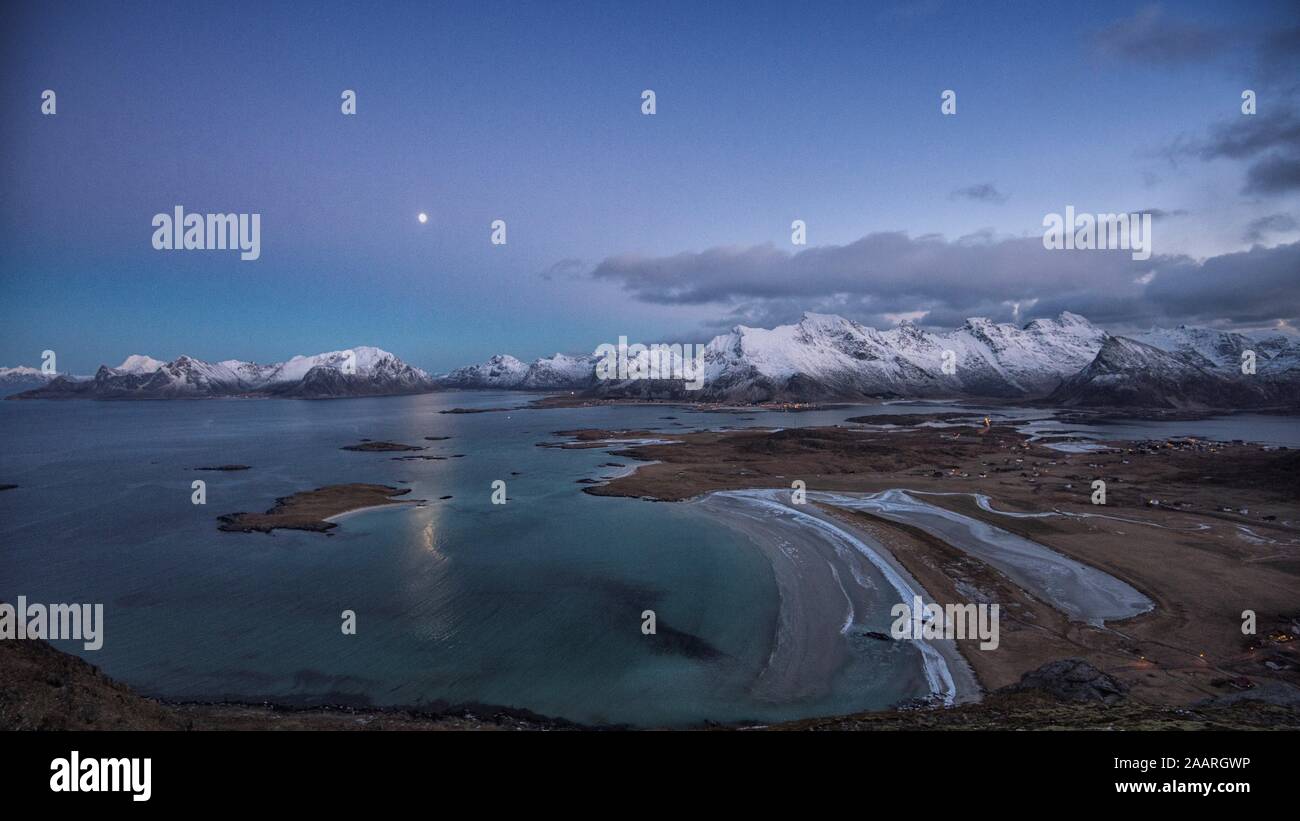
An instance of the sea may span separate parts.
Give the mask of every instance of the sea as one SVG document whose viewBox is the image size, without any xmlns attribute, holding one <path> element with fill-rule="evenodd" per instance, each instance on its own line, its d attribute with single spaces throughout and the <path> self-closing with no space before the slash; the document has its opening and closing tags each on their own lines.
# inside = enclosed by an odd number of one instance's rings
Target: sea
<svg viewBox="0 0 1300 821">
<path fill-rule="evenodd" d="M 492 705 L 590 724 L 671 727 L 784 720 L 881 708 L 930 694 L 920 650 L 904 642 L 884 643 L 861 634 L 889 628 L 890 588 L 882 577 L 857 580 L 878 592 L 878 606 L 857 614 L 845 661 L 814 693 L 777 701 L 754 687 L 771 655 L 781 604 L 772 566 L 745 536 L 697 505 L 588 495 L 581 480 L 614 476 L 636 464 L 605 449 L 539 448 L 562 439 L 556 431 L 586 428 L 680 432 L 702 429 L 831 425 L 864 414 L 967 410 L 1016 421 L 1039 435 L 1120 438 L 1196 436 L 1300 447 L 1300 431 L 1292 418 L 1246 415 L 1192 422 L 1136 422 L 1091 427 L 1057 422 L 1042 410 L 927 403 L 898 403 L 796 412 L 772 410 L 703 411 L 659 405 L 532 409 L 526 393 L 454 391 L 416 396 L 309 401 L 267 399 L 133 402 L 0 401 L 0 482 L 19 486 L 0 493 L 0 601 L 104 604 L 104 647 L 90 652 L 74 641 L 54 642 L 144 694 L 178 700 L 439 709 L 454 705 Z M 371 482 L 411 489 L 406 498 L 423 501 L 343 516 L 331 534 L 278 530 L 270 534 L 221 532 L 218 515 L 269 509 L 279 497 L 328 484 Z M 364 439 L 418 444 L 443 460 L 401 460 L 408 454 L 341 450 Z M 251 466 L 242 472 L 196 471 L 228 463 Z M 194 481 L 206 482 L 206 503 L 193 504 Z M 344 610 L 355 614 L 355 635 L 342 631 Z M 497 481 L 505 482 L 507 502 L 492 504 Z M 654 613 L 657 634 L 645 634 L 647 610 Z M 478 413 L 443 413 L 454 408 L 501 409 Z"/>
</svg>

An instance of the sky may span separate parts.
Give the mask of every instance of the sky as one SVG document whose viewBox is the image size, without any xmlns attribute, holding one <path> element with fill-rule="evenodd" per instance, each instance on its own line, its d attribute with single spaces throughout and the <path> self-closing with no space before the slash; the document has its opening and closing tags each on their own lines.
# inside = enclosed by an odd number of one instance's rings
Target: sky
<svg viewBox="0 0 1300 821">
<path fill-rule="evenodd" d="M 1291 330 L 1300 320 L 1300 6 L 1292 2 L 1069 3 L 863 2 L 320 3 L 12 2 L 0 12 L 0 365 L 39 365 L 42 350 L 57 351 L 59 370 L 85 374 L 134 354 L 267 361 L 360 345 L 376 345 L 437 373 L 505 351 L 524 359 L 618 341 L 701 342 L 737 323 L 766 326 L 797 320 L 804 310 L 837 313 L 882 328 L 904 319 L 947 328 L 974 314 L 1017 323 L 1069 309 L 1117 332 L 1178 323 Z M 180 204 L 189 212 L 260 213 L 261 258 L 246 261 L 233 251 L 154 250 L 152 218 Z M 1045 251 L 1042 241 L 1045 214 L 1151 212 L 1153 256 L 1137 261 L 1126 251 Z M 356 90 L 356 115 L 341 113 L 342 90 Z M 792 245 L 791 221 L 805 221 L 807 245 Z M 1242 114 L 1242 90 L 1256 91 L 1257 113 Z M 490 242 L 494 219 L 506 221 L 507 243 Z M 44 89 L 56 91 L 56 114 L 41 113 Z M 956 92 L 956 114 L 941 113 L 941 93 Z M 644 89 L 655 91 L 655 114 L 641 113 Z"/>
</svg>

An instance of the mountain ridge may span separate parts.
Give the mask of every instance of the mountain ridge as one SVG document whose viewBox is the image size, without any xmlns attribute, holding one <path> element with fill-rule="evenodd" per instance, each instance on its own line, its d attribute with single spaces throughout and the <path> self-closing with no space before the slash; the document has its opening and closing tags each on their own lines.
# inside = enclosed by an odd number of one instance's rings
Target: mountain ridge
<svg viewBox="0 0 1300 821">
<path fill-rule="evenodd" d="M 1213 360 L 1189 345 L 1167 350 L 1132 338 L 1113 336 L 1108 338 L 1091 364 L 1065 381 L 1044 400 L 1049 404 L 1068 407 L 1133 407 L 1174 409 L 1257 408 L 1300 401 L 1300 380 L 1280 378 L 1268 369 L 1258 369 L 1256 375 L 1242 374 L 1239 367 L 1234 371 L 1231 362 L 1240 362 L 1224 355 Z"/>
<path fill-rule="evenodd" d="M 364 346 L 291 359 L 267 365 L 235 360 L 208 362 L 183 355 L 167 363 L 134 353 L 116 367 L 102 366 L 90 379 L 44 375 L 32 368 L 0 369 L 0 386 L 7 370 L 31 387 L 9 398 L 167 399 L 248 396 L 314 399 L 412 394 L 447 389 L 566 391 L 594 398 L 733 403 L 847 401 L 960 398 L 1034 402 L 1076 407 L 1249 408 L 1300 404 L 1300 340 L 1278 333 L 1247 334 L 1186 325 L 1116 336 L 1069 312 L 1016 325 L 974 316 L 950 331 L 929 331 L 907 320 L 883 331 L 837 315 L 805 312 L 798 322 L 767 329 L 740 325 L 685 353 L 699 355 L 684 364 L 700 367 L 699 379 L 599 379 L 597 354 L 556 354 L 526 363 L 506 353 L 434 377 L 382 349 Z M 1243 363 L 1253 352 L 1255 373 L 1243 373 Z M 683 362 L 681 349 L 672 353 L 674 365 Z M 632 357 L 648 363 L 649 351 Z"/>
<path fill-rule="evenodd" d="M 387 351 L 367 345 L 308 356 L 296 356 L 284 362 L 265 365 L 233 359 L 212 363 L 183 354 L 168 363 L 134 354 L 116 368 L 103 364 L 89 380 L 58 376 L 46 385 L 8 397 L 12 399 L 69 398 L 116 399 L 162 399 L 260 396 L 315 399 L 412 394 L 437 390 L 437 384 L 427 372 L 406 363 Z"/>
<path fill-rule="evenodd" d="M 1021 326 L 973 316 L 951 331 L 933 332 L 906 321 L 882 331 L 837 315 L 805 312 L 798 322 L 768 329 L 739 325 L 703 344 L 703 387 L 688 391 L 684 379 L 599 380 L 594 372 L 598 357 L 569 357 L 561 377 L 544 378 L 550 358 L 527 364 L 502 353 L 481 364 L 460 368 L 439 379 L 445 387 L 464 388 L 581 390 L 599 398 L 739 403 L 841 401 L 911 398 L 967 398 L 1058 402 L 1077 406 L 1256 407 L 1300 401 L 1300 341 L 1279 333 L 1252 335 L 1184 325 L 1169 329 L 1154 328 L 1131 337 L 1110 334 L 1076 313 L 1064 312 L 1053 318 L 1037 318 Z M 1171 354 L 1171 358 L 1127 356 L 1132 373 L 1114 368 L 1118 351 L 1131 349 L 1109 340 L 1122 339 Z M 1240 372 L 1244 352 L 1255 352 L 1257 372 L 1248 376 Z M 1178 374 L 1190 381 L 1185 390 L 1177 387 Z M 1094 364 L 1090 379 L 1076 378 Z M 1118 381 L 1133 381 L 1127 389 L 1117 389 Z M 1160 364 L 1171 373 L 1159 377 Z"/>
</svg>

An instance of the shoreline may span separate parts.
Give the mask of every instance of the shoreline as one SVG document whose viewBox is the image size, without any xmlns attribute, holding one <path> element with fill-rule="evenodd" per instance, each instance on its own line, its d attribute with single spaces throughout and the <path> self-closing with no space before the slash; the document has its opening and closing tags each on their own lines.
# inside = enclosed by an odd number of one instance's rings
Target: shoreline
<svg viewBox="0 0 1300 821">
<path fill-rule="evenodd" d="M 893 595 L 884 602 L 855 562 L 864 561 L 892 588 L 899 601 L 910 602 L 915 594 L 930 602 L 936 600 L 882 544 L 861 530 L 827 516 L 810 505 L 799 510 L 781 502 L 772 490 L 709 492 L 691 502 L 719 522 L 743 534 L 768 560 L 776 577 L 780 600 L 778 627 L 771 654 L 755 689 L 768 696 L 789 698 L 826 689 L 837 672 L 849 659 L 846 636 L 855 628 L 862 632 L 861 616 L 869 614 L 879 619 L 881 608 L 895 604 Z M 984 688 L 953 640 L 916 641 L 928 693 L 946 706 L 979 701 Z M 793 530 L 798 543 L 783 540 L 782 530 Z M 775 523 L 781 521 L 792 523 L 790 528 Z"/>
<path fill-rule="evenodd" d="M 108 676 L 90 662 L 37 640 L 0 642 L 0 687 L 13 698 L 11 711 L 0 713 L 0 730 L 9 731 L 272 731 L 408 731 L 413 730 L 500 731 L 573 731 L 648 730 L 653 728 L 628 725 L 589 725 L 537 714 L 525 709 L 479 704 L 435 704 L 383 707 L 365 707 L 327 702 L 311 705 L 274 702 L 175 700 L 145 696 Z M 990 692 L 984 701 L 938 710 L 879 710 L 766 724 L 699 724 L 690 731 L 763 732 L 822 730 L 880 731 L 1023 730 L 1113 730 L 1117 728 L 1179 730 L 1300 730 L 1300 709 L 1265 697 L 1256 700 L 1229 698 L 1202 703 L 1189 710 L 1130 700 L 1104 707 L 1095 702 L 1070 702 L 1041 690 L 1026 692 Z"/>
<path fill-rule="evenodd" d="M 948 509 L 928 504 L 915 497 L 927 494 L 903 488 L 894 488 L 877 493 L 851 496 L 840 493 L 817 493 L 814 500 L 841 509 L 867 511 L 880 518 L 919 529 L 1001 572 L 1023 590 L 1050 604 L 1074 621 L 1084 621 L 1102 628 L 1107 621 L 1125 621 L 1150 611 L 1155 603 L 1125 582 L 1098 569 L 1031 540 Z"/>
<path fill-rule="evenodd" d="M 323 518 L 322 521 L 333 523 L 343 520 L 352 516 L 367 512 L 386 509 L 397 509 L 421 506 L 422 500 L 395 500 L 389 503 L 369 505 L 340 512 Z"/>
<path fill-rule="evenodd" d="M 337 526 L 336 519 L 365 510 L 393 506 L 408 506 L 420 500 L 396 499 L 411 492 L 411 488 L 401 488 L 379 484 L 353 483 L 325 486 L 277 498 L 273 507 L 263 513 L 239 512 L 217 516 L 218 529 L 227 532 L 260 532 L 270 534 L 277 529 L 301 530 L 326 534 Z"/>
<path fill-rule="evenodd" d="M 826 515 L 870 534 L 931 593 L 949 602 L 992 602 L 1001 604 L 1001 645 L 996 652 L 965 653 L 978 681 L 989 691 L 1013 684 L 1037 666 L 1076 656 L 1117 677 L 1147 704 L 1183 705 L 1249 688 L 1290 687 L 1300 693 L 1300 642 L 1291 641 L 1300 622 L 1294 590 L 1300 559 L 1300 478 L 1295 471 L 1300 455 L 1295 449 L 1189 438 L 1114 440 L 1106 452 L 1069 453 L 1053 450 L 1007 424 L 988 427 L 898 428 L 887 432 L 836 426 L 764 431 L 700 431 L 672 435 L 673 446 L 643 445 L 616 451 L 619 458 L 659 461 L 630 477 L 583 489 L 585 493 L 662 501 L 690 501 L 720 491 L 790 492 L 792 480 L 804 480 L 812 502 L 818 493 L 867 495 L 904 487 L 928 504 L 935 519 L 953 513 L 969 522 L 927 530 L 865 510 L 829 510 Z M 966 526 L 1001 531 L 1066 559 L 1041 562 L 1037 575 L 1008 576 L 997 538 L 986 556 L 970 553 Z M 1075 619 L 1031 591 L 1056 590 L 1051 564 L 1090 568 L 1060 582 L 1077 599 Z M 1101 509 L 1089 501 L 1096 478 L 1104 478 L 1110 492 Z M 1247 636 L 1242 629 L 1243 609 L 1258 614 L 1258 631 Z M 586 441 L 609 437 L 609 432 L 583 431 Z M 1089 579 L 1111 578 L 1098 588 Z"/>
</svg>

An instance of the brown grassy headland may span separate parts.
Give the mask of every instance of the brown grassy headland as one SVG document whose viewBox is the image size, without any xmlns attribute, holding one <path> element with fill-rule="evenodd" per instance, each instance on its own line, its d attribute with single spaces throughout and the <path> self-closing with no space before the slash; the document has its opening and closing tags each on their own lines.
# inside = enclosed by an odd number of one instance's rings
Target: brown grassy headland
<svg viewBox="0 0 1300 821">
<path fill-rule="evenodd" d="M 1300 554 L 1300 451 L 1188 440 L 1110 443 L 1113 451 L 1060 453 L 1005 426 L 878 429 L 843 427 L 652 434 L 675 443 L 638 445 L 610 451 L 620 457 L 652 461 L 631 475 L 583 488 L 585 493 L 669 501 L 689 499 L 715 490 L 790 486 L 803 479 L 809 491 L 874 492 L 895 488 L 950 495 L 925 495 L 924 500 L 1028 538 L 1128 582 L 1157 603 L 1153 611 L 1099 628 L 1069 620 L 1050 603 L 1033 597 L 989 565 L 923 531 L 865 513 L 822 506 L 842 524 L 884 545 L 936 600 L 955 603 L 990 601 L 1002 604 L 1003 641 L 997 651 L 978 651 L 973 640 L 958 643 L 986 690 L 1006 686 L 1048 660 L 1082 657 L 1131 686 L 1134 699 L 1155 704 L 1183 704 L 1269 682 L 1300 687 Z M 611 439 L 632 438 L 632 432 L 577 431 L 570 446 L 598 446 Z M 972 494 L 986 495 L 994 511 L 1063 513 L 1046 518 L 1014 518 L 981 508 Z M 1106 504 L 1091 504 L 1094 479 L 1106 481 Z M 1256 613 L 1256 633 L 1243 635 L 1243 611 Z"/>
<path fill-rule="evenodd" d="M 342 485 L 333 485 L 278 498 L 272 508 L 264 513 L 236 513 L 218 516 L 220 530 L 232 532 L 270 532 L 276 529 L 290 529 L 323 532 L 338 526 L 330 518 L 360 509 L 404 503 L 393 498 L 410 492 L 410 488 L 397 488 L 384 485 L 355 483 Z"/>
</svg>

